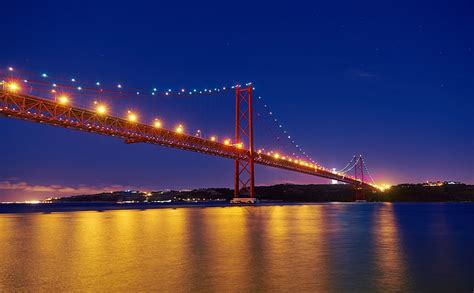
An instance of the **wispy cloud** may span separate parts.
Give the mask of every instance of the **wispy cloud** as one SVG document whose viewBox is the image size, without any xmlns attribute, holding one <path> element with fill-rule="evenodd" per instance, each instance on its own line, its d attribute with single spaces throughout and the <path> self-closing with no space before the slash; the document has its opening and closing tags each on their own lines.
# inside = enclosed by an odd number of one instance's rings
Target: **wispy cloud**
<svg viewBox="0 0 474 293">
<path fill-rule="evenodd" d="M 56 184 L 48 185 L 40 185 L 30 184 L 26 182 L 22 181 L 13 181 L 5 180 L 0 182 L 0 190 L 9 191 L 32 192 L 38 192 L 45 193 L 53 195 L 65 195 L 84 194 L 88 194 L 106 192 L 129 189 L 137 189 L 130 186 L 118 185 L 96 186 L 82 185 L 72 186 L 68 186 Z"/>
</svg>

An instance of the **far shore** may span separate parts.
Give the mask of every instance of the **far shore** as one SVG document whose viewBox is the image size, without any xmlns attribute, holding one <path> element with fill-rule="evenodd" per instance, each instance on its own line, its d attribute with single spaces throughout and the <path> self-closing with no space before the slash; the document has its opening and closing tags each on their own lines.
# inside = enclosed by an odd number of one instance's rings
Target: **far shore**
<svg viewBox="0 0 474 293">
<path fill-rule="evenodd" d="M 233 204 L 228 202 L 218 201 L 208 201 L 210 202 L 178 203 L 180 202 L 170 203 L 122 203 L 100 202 L 72 202 L 50 203 L 40 203 L 36 204 L 26 203 L 0 203 L 0 214 L 38 213 L 48 214 L 53 213 L 87 211 L 93 211 L 98 212 L 124 210 L 136 210 L 145 211 L 151 209 L 169 209 L 192 208 L 223 208 L 244 207 L 249 208 L 267 206 L 288 206 L 311 205 L 337 205 L 366 204 L 370 205 L 377 204 L 393 204 L 389 202 L 291 202 L 269 201 L 264 201 L 254 204 Z M 395 204 L 462 204 L 468 202 L 398 202 Z"/>
</svg>

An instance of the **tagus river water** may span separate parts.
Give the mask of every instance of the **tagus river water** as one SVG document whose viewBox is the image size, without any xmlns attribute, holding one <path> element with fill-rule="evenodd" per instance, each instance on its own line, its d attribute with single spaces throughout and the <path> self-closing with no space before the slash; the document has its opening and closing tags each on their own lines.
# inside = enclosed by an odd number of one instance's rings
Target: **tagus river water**
<svg viewBox="0 0 474 293">
<path fill-rule="evenodd" d="M 474 204 L 369 204 L 348 203 L 344 204 L 326 204 L 248 207 L 227 207 L 93 211 L 0 214 L 0 291 L 82 291 L 213 292 L 370 292 L 472 292 L 474 288 Z"/>
</svg>

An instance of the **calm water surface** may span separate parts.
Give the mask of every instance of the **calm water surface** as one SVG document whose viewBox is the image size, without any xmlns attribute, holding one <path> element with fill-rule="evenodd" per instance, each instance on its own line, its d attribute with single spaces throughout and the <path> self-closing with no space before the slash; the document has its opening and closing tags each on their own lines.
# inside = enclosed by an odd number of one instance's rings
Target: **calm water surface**
<svg viewBox="0 0 474 293">
<path fill-rule="evenodd" d="M 34 213 L 0 214 L 0 291 L 82 291 L 255 292 L 368 292 L 474 292 L 474 204 L 366 204 L 348 203 L 305 205 L 245 207 L 180 208 L 176 209 L 55 212 L 50 214 Z"/>
</svg>

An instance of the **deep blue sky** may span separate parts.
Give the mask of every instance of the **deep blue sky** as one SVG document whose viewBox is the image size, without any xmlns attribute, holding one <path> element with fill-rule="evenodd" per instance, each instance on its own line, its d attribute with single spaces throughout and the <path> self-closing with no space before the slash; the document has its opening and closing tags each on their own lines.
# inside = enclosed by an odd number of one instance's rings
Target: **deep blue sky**
<svg viewBox="0 0 474 293">
<path fill-rule="evenodd" d="M 474 2 L 467 1 L 331 1 L 246 3 L 221 1 L 214 3 L 196 1 L 192 3 L 167 1 L 142 2 L 96 1 L 12 1 L 2 4 L 2 45 L 0 49 L 0 65 L 3 69 L 8 66 L 32 71 L 113 83 L 119 82 L 136 87 L 212 87 L 240 81 L 252 81 L 291 134 L 319 162 L 329 167 L 343 167 L 353 154 L 363 153 L 376 181 L 394 183 L 449 179 L 474 183 L 474 118 Z M 232 186 L 232 161 L 148 145 L 126 145 L 115 139 L 0 117 L 0 200 L 19 200 L 44 197 L 52 194 L 127 187 L 147 189 L 223 186 Z M 206 107 L 197 111 L 195 106 L 169 110 L 160 114 L 170 121 L 196 124 L 197 128 L 232 132 L 232 108 L 220 109 L 224 103 L 210 111 L 221 111 L 224 121 L 212 121 Z M 257 168 L 256 184 L 325 182 L 312 177 L 277 170 Z M 141 108 L 148 113 L 154 104 L 143 101 Z M 232 99 L 232 94 L 221 97 Z"/>
</svg>

